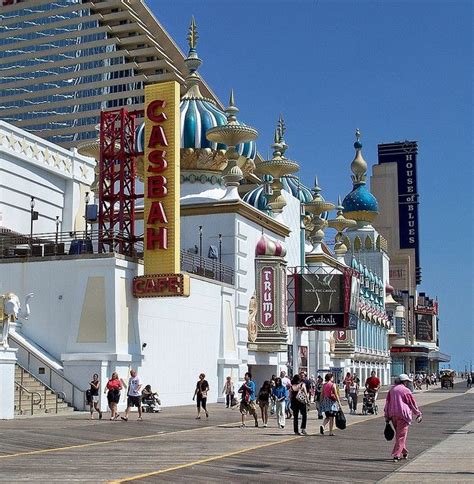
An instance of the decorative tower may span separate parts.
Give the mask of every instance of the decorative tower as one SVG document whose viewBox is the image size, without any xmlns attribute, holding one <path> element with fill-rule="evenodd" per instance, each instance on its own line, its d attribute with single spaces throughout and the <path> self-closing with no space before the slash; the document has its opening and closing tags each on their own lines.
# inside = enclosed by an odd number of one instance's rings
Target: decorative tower
<svg viewBox="0 0 474 484">
<path fill-rule="evenodd" d="M 356 225 L 356 221 L 345 218 L 343 214 L 343 208 L 340 196 L 338 198 L 337 214 L 336 218 L 328 221 L 328 226 L 336 230 L 337 232 L 335 239 L 335 244 L 334 251 L 336 255 L 336 259 L 340 262 L 344 264 L 345 262 L 344 257 L 348 249 L 344 242 L 344 230 L 348 229 Z"/>
<path fill-rule="evenodd" d="M 310 233 L 309 237 L 313 247 L 311 254 L 323 254 L 322 242 L 324 238 L 324 231 L 328 224 L 327 220 L 321 216 L 324 213 L 333 210 L 335 207 L 334 203 L 326 202 L 320 194 L 321 189 L 318 185 L 318 180 L 316 176 L 313 191 L 313 200 L 304 204 L 305 211 L 309 212 L 311 216 L 307 222 L 306 226 Z"/>
<path fill-rule="evenodd" d="M 218 126 L 211 128 L 206 132 L 206 136 L 209 141 L 227 145 L 225 156 L 228 162 L 222 177 L 227 190 L 223 199 L 230 200 L 240 199 L 238 188 L 240 181 L 243 177 L 243 173 L 237 162 L 240 156 L 236 148 L 239 144 L 253 141 L 257 138 L 258 134 L 257 130 L 249 126 L 243 125 L 238 123 L 236 116 L 239 110 L 235 105 L 233 89 L 231 90 L 229 104 L 225 111 L 227 118 L 227 123 L 222 126 Z"/>
<path fill-rule="evenodd" d="M 273 213 L 277 214 L 282 213 L 286 203 L 285 199 L 281 192 L 283 187 L 282 177 L 296 172 L 299 168 L 297 163 L 285 157 L 285 153 L 288 147 L 284 139 L 284 133 L 286 129 L 284 123 L 282 115 L 281 114 L 275 131 L 274 142 L 271 146 L 273 150 L 273 154 L 272 159 L 263 161 L 256 164 L 256 173 L 272 177 L 271 186 L 271 192 L 268 197 L 268 206 Z"/>
<path fill-rule="evenodd" d="M 355 230 L 366 227 L 371 229 L 371 224 L 378 213 L 378 204 L 376 199 L 366 187 L 367 164 L 362 155 L 362 144 L 360 141 L 361 134 L 358 128 L 355 133 L 356 139 L 354 146 L 356 153 L 355 157 L 351 164 L 353 187 L 352 191 L 345 197 L 342 204 L 344 216 L 357 222 L 357 226 L 351 230 Z"/>
</svg>

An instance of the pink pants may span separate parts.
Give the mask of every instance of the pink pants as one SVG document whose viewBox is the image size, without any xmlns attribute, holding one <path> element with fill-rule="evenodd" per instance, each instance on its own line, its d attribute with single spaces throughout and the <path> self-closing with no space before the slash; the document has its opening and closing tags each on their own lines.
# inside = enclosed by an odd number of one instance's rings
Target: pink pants
<svg viewBox="0 0 474 484">
<path fill-rule="evenodd" d="M 404 454 L 408 454 L 406 444 L 408 433 L 409 425 L 404 418 L 397 416 L 393 416 L 391 419 L 396 433 L 395 438 L 395 442 L 394 447 L 392 452 L 392 456 L 400 458 Z"/>
</svg>

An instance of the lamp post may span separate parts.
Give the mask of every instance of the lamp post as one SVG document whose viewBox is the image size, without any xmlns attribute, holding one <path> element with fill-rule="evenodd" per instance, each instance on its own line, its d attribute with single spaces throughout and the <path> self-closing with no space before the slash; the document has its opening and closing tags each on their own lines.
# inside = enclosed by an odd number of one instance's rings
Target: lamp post
<svg viewBox="0 0 474 484">
<path fill-rule="evenodd" d="M 35 205 L 35 199 L 32 195 L 31 197 L 30 204 L 30 254 L 32 253 L 33 237 L 33 222 L 35 218 L 35 213 L 34 209 Z"/>
<path fill-rule="evenodd" d="M 55 242 L 55 255 L 57 255 L 58 238 L 59 232 L 59 227 L 60 223 L 59 216 L 56 216 L 55 224 L 56 224 Z"/>
<path fill-rule="evenodd" d="M 199 227 L 199 250 L 200 266 L 202 269 L 202 250 L 203 232 L 203 227 L 201 224 Z"/>
<path fill-rule="evenodd" d="M 219 265 L 220 279 L 222 282 L 222 234 L 218 234 L 219 246 L 219 251 L 218 255 Z"/>
<path fill-rule="evenodd" d="M 88 218 L 87 220 L 88 212 L 88 207 L 90 199 L 89 194 L 89 192 L 86 192 L 85 195 L 85 212 L 84 216 L 85 220 L 85 238 L 87 242 L 88 230 Z"/>
</svg>

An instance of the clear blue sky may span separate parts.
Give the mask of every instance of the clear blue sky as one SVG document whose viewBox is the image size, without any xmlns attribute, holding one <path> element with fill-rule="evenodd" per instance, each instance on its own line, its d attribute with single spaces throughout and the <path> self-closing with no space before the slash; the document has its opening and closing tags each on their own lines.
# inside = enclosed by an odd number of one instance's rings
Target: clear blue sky
<svg viewBox="0 0 474 484">
<path fill-rule="evenodd" d="M 198 52 L 204 63 L 199 71 L 223 102 L 227 101 L 230 88 L 234 87 L 241 120 L 259 129 L 258 150 L 266 155 L 279 112 L 283 112 L 287 127 L 288 156 L 300 163 L 302 180 L 309 185 L 317 173 L 325 197 L 332 200 L 351 191 L 350 166 L 353 157 L 354 130 L 357 126 L 363 134 L 364 156 L 369 165 L 377 163 L 377 143 L 409 139 L 419 141 L 418 176 L 420 199 L 420 248 L 423 283 L 419 289 L 440 300 L 441 350 L 452 354 L 452 365 L 464 368 L 474 356 L 473 313 L 473 257 L 472 82 L 472 2 L 468 0 L 345 1 L 323 0 L 193 0 L 148 0 L 149 4 L 160 21 L 183 50 L 187 52 L 186 36 L 191 14 L 195 16 L 199 32 Z"/>
</svg>

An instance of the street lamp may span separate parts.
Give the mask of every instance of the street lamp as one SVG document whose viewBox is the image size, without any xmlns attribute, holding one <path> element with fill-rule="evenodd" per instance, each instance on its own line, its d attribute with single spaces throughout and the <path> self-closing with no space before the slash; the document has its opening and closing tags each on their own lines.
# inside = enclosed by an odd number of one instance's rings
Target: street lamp
<svg viewBox="0 0 474 484">
<path fill-rule="evenodd" d="M 59 231 L 59 227 L 60 223 L 59 216 L 56 216 L 55 224 L 56 224 L 55 242 L 55 256 L 57 253 L 58 239 Z"/>
<path fill-rule="evenodd" d="M 32 195 L 31 197 L 30 204 L 30 253 L 32 252 L 33 238 L 33 222 L 38 219 L 38 212 L 34 211 L 35 203 L 35 199 Z"/>
<path fill-rule="evenodd" d="M 201 260 L 201 265 L 202 263 L 202 249 L 203 231 L 203 227 L 201 224 L 199 227 L 199 256 Z"/>
<path fill-rule="evenodd" d="M 85 216 L 84 214 L 85 222 L 85 238 L 87 242 L 88 230 L 88 218 L 87 220 L 88 212 L 88 207 L 90 199 L 89 194 L 89 192 L 86 192 L 85 195 Z"/>
</svg>

